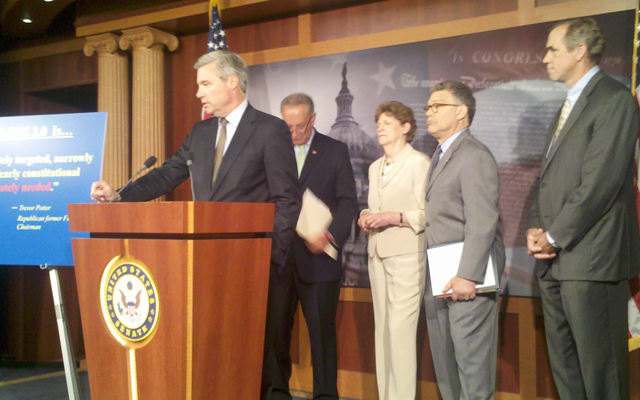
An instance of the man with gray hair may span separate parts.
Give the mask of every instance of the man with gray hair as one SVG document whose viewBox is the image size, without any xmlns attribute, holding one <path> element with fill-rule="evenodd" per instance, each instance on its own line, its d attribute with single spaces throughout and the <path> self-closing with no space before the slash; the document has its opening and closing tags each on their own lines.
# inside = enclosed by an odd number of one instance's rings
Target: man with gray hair
<svg viewBox="0 0 640 400">
<path fill-rule="evenodd" d="M 336 319 L 342 273 L 342 259 L 340 251 L 349 236 L 358 209 L 355 182 L 347 145 L 318 132 L 314 128 L 315 116 L 313 101 L 307 94 L 295 93 L 286 97 L 281 104 L 282 116 L 289 128 L 295 150 L 301 191 L 309 190 L 329 207 L 333 220 L 325 231 L 307 240 L 295 235 L 283 272 L 271 280 L 267 324 L 267 338 L 271 340 L 270 347 L 265 347 L 265 359 L 263 369 L 263 389 L 262 398 L 271 400 L 290 399 L 289 382 L 291 371 L 290 344 L 295 312 L 299 301 L 308 327 L 312 359 L 314 399 L 338 399 L 337 382 L 338 367 L 337 358 Z M 324 251 L 329 246 L 338 251 L 335 260 Z"/>
<path fill-rule="evenodd" d="M 169 192 L 189 178 L 188 160 L 192 161 L 193 182 L 195 195 L 194 201 L 275 203 L 274 227 L 272 236 L 271 275 L 279 273 L 283 268 L 292 239 L 300 208 L 295 158 L 289 129 L 282 120 L 254 109 L 246 100 L 247 78 L 247 66 L 239 55 L 228 51 L 214 51 L 203 56 L 196 62 L 198 91 L 196 95 L 207 113 L 215 117 L 196 123 L 178 151 L 160 166 L 134 182 L 118 195 L 108 183 L 102 181 L 92 184 L 91 197 L 98 202 L 118 201 L 148 201 Z M 235 216 L 239 218 L 251 218 L 251 216 Z"/>
<path fill-rule="evenodd" d="M 605 41 L 595 21 L 589 17 L 557 23 L 549 32 L 544 60 L 550 79 L 567 85 L 569 89 L 564 103 L 550 127 L 542 157 L 542 164 L 534 193 L 527 234 L 528 252 L 536 258 L 536 273 L 540 287 L 547 343 L 553 376 L 561 399 L 629 399 L 627 304 L 629 293 L 628 279 L 640 273 L 640 243 L 635 198 L 633 158 L 638 129 L 638 107 L 628 89 L 601 71 L 598 65 L 605 47 Z"/>
<path fill-rule="evenodd" d="M 296 163 L 288 128 L 282 120 L 254 109 L 246 100 L 247 78 L 248 74 L 246 64 L 238 54 L 228 51 L 215 51 L 202 56 L 196 63 L 198 91 L 196 95 L 207 113 L 215 117 L 196 123 L 176 154 L 164 162 L 162 166 L 151 171 L 123 190 L 118 196 L 107 182 L 94 182 L 91 195 L 95 201 L 107 202 L 116 196 L 116 201 L 147 201 L 168 193 L 189 177 L 187 161 L 191 159 L 195 197 L 193 201 L 240 202 L 275 202 L 275 213 L 272 249 L 272 264 L 278 271 L 284 266 L 286 255 L 292 239 L 300 207 L 297 184 Z"/>
<path fill-rule="evenodd" d="M 475 113 L 475 99 L 469 87 L 457 81 L 444 81 L 433 87 L 425 110 L 428 133 L 437 140 L 438 145 L 432 159 L 426 189 L 425 218 L 425 238 L 429 249 L 445 244 L 462 243 L 462 253 L 453 278 L 443 287 L 432 287 L 429 272 L 425 294 L 425 308 L 429 339 L 439 390 L 444 400 L 489 400 L 494 398 L 497 357 L 498 322 L 498 292 L 476 293 L 476 284 L 483 282 L 490 257 L 493 253 L 499 280 L 504 268 L 505 258 L 498 207 L 499 185 L 498 166 L 489 149 L 471 134 L 469 129 Z M 446 293 L 451 289 L 450 298 L 433 297 L 440 291 Z M 428 264 L 428 268 L 436 267 Z"/>
</svg>

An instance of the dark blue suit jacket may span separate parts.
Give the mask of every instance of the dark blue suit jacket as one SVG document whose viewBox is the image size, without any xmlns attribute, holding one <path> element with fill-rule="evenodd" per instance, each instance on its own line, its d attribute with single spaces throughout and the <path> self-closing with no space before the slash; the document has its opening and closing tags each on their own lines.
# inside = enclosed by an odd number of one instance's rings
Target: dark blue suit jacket
<svg viewBox="0 0 640 400">
<path fill-rule="evenodd" d="M 151 171 L 121 192 L 122 201 L 146 201 L 160 196 L 172 190 L 188 178 L 187 154 L 190 150 L 194 155 L 192 170 L 193 174 L 195 196 L 197 201 L 275 203 L 275 214 L 272 253 L 272 263 L 283 267 L 292 240 L 300 208 L 296 163 L 289 129 L 283 121 L 275 117 L 259 111 L 249 105 L 244 114 L 224 156 L 214 186 L 212 182 L 213 161 L 219 118 L 213 118 L 196 123 L 176 154 L 164 162 L 162 166 Z M 248 218 L 252 217 L 239 215 L 238 218 Z"/>
<path fill-rule="evenodd" d="M 346 144 L 316 132 L 311 143 L 299 180 L 301 194 L 308 188 L 330 208 L 333 220 L 328 230 L 333 237 L 339 250 L 343 247 L 350 234 L 353 221 L 357 214 L 358 210 L 354 176 Z M 315 255 L 310 252 L 301 238 L 296 234 L 293 241 L 293 255 L 298 273 L 302 280 L 309 283 L 322 282 L 340 279 L 342 274 L 342 259 L 340 251 L 336 261 L 325 254 Z"/>
</svg>

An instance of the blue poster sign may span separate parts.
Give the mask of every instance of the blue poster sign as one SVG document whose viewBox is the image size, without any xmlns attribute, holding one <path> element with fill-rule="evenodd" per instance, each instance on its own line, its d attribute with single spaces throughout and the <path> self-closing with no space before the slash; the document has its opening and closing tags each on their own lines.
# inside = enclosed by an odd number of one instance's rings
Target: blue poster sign
<svg viewBox="0 0 640 400">
<path fill-rule="evenodd" d="M 89 202 L 90 185 L 94 181 L 100 180 L 102 164 L 106 121 L 106 113 L 83 113 L 31 116 L 8 117 L 0 118 L 0 216 L 0 265 L 31 265 L 72 266 L 71 237 L 88 237 L 87 233 L 70 233 L 66 204 Z"/>
</svg>

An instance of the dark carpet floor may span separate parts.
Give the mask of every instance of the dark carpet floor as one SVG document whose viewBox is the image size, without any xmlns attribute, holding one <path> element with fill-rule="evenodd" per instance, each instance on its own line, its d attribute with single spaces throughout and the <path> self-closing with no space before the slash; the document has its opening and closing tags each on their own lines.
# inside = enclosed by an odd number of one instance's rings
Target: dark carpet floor
<svg viewBox="0 0 640 400">
<path fill-rule="evenodd" d="M 24 366 L 26 365 L 14 366 L 0 366 L 0 399 L 5 400 L 65 400 L 69 399 L 64 371 L 62 364 L 55 363 L 50 365 Z M 89 400 L 90 396 L 87 370 L 79 370 L 79 381 L 80 387 L 83 393 L 83 400 Z"/>
<path fill-rule="evenodd" d="M 46 363 L 48 364 L 28 365 L 0 365 L 0 400 L 65 400 L 69 399 L 64 372 L 64 368 L 62 363 Z M 82 392 L 82 400 L 90 400 L 88 373 L 85 369 L 79 369 L 79 381 Z M 312 398 L 311 393 L 298 391 L 294 391 L 293 400 L 303 400 Z M 354 399 L 348 399 L 344 398 L 344 400 L 356 400 Z"/>
</svg>

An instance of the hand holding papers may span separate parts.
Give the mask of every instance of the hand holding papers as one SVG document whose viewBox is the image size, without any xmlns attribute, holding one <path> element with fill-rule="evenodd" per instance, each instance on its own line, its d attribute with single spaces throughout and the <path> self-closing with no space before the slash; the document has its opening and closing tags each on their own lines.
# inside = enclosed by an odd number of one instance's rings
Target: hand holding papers
<svg viewBox="0 0 640 400">
<path fill-rule="evenodd" d="M 445 293 L 442 291 L 450 280 L 457 274 L 462 254 L 463 242 L 454 243 L 441 245 L 428 249 L 427 253 L 432 292 L 435 297 L 444 297 L 451 294 L 451 289 Z M 497 278 L 497 267 L 495 263 L 495 253 L 492 249 L 487 266 L 483 283 L 476 285 L 476 292 L 498 291 L 499 287 L 499 282 Z"/>
<path fill-rule="evenodd" d="M 307 188 L 302 197 L 302 206 L 296 229 L 297 234 L 306 241 L 312 241 L 324 233 L 332 222 L 332 216 L 328 207 Z M 324 250 L 331 258 L 337 259 L 338 252 L 331 244 L 327 244 Z"/>
</svg>

